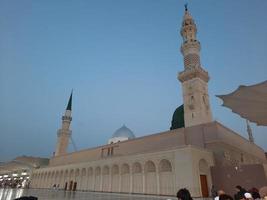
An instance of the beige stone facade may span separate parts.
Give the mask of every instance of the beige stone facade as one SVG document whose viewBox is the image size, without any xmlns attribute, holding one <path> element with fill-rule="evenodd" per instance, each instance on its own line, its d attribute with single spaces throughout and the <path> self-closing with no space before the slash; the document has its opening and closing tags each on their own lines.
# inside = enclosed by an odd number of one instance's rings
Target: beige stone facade
<svg viewBox="0 0 267 200">
<path fill-rule="evenodd" d="M 212 153 L 192 146 L 185 146 L 179 148 L 167 150 L 159 152 L 155 152 L 139 154 L 135 154 L 128 156 L 108 157 L 98 160 L 73 164 L 68 164 L 61 166 L 52 166 L 42 169 L 36 170 L 32 176 L 32 187 L 37 188 L 52 188 L 54 184 L 59 185 L 59 188 L 64 189 L 65 186 L 70 187 L 71 182 L 77 183 L 76 189 L 81 190 L 130 193 L 152 194 L 161 195 L 175 195 L 177 188 L 186 187 L 190 189 L 194 196 L 201 196 L 201 190 L 199 180 L 199 174 L 206 174 L 208 178 L 209 188 L 211 183 L 211 177 L 209 169 L 213 164 L 213 160 Z"/>
<path fill-rule="evenodd" d="M 217 165 L 232 166 L 234 167 L 249 164 L 266 164 L 265 153 L 261 148 L 245 139 L 217 122 L 211 123 L 159 133 L 113 144 L 111 144 L 54 157 L 50 159 L 49 167 L 35 170 L 32 176 L 32 182 L 31 186 L 35 188 L 51 188 L 54 184 L 58 185 L 62 189 L 70 189 L 70 185 L 76 183 L 75 190 L 82 190 L 112 192 L 135 193 L 163 195 L 175 195 L 178 188 L 185 187 L 189 189 L 193 196 L 197 197 L 203 196 L 202 192 L 203 186 L 200 181 L 200 175 L 205 175 L 207 179 L 207 184 L 209 192 L 212 184 L 211 167 Z M 109 148 L 113 148 L 113 155 L 107 154 Z"/>
</svg>

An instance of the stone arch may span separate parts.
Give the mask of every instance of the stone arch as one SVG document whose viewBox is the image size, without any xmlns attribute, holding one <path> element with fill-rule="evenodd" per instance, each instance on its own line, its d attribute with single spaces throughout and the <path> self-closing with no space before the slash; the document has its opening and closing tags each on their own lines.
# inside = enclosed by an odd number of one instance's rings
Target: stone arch
<svg viewBox="0 0 267 200">
<path fill-rule="evenodd" d="M 39 172 L 35 174 L 35 177 L 33 183 L 34 181 L 34 187 L 37 188 L 38 188 L 38 185 L 41 179 L 41 172 Z"/>
<path fill-rule="evenodd" d="M 55 177 L 55 171 L 52 171 L 51 175 L 50 186 L 53 187 L 55 183 L 55 179 L 54 181 Z"/>
<path fill-rule="evenodd" d="M 37 187 L 40 188 L 41 188 L 41 183 L 44 182 L 44 174 L 42 171 L 40 174 L 40 178 L 37 184 Z"/>
<path fill-rule="evenodd" d="M 145 164 L 144 168 L 145 174 L 145 193 L 150 194 L 157 194 L 157 182 L 156 167 L 155 163 L 152 161 L 147 161 Z"/>
<path fill-rule="evenodd" d="M 143 193 L 143 179 L 142 166 L 139 162 L 135 162 L 132 166 L 133 180 L 132 179 L 133 187 L 133 193 Z"/>
<path fill-rule="evenodd" d="M 74 169 L 70 169 L 69 174 L 69 180 L 73 180 L 74 178 Z"/>
<path fill-rule="evenodd" d="M 124 163 L 121 168 L 121 174 L 126 174 L 130 173 L 130 168 L 129 164 Z"/>
<path fill-rule="evenodd" d="M 31 177 L 31 186 L 34 187 L 35 187 L 35 185 L 37 178 L 35 174 L 32 174 Z"/>
<path fill-rule="evenodd" d="M 112 171 L 111 169 L 112 173 L 113 174 L 119 174 L 119 166 L 116 164 L 115 163 L 112 167 Z"/>
<path fill-rule="evenodd" d="M 172 166 L 170 161 L 166 159 L 162 159 L 159 164 L 159 172 L 172 172 Z"/>
<path fill-rule="evenodd" d="M 41 188 L 46 188 L 47 179 L 48 173 L 46 172 L 44 172 L 44 178 L 42 183 L 41 184 Z"/>
<path fill-rule="evenodd" d="M 47 177 L 46 188 L 50 188 L 51 186 L 50 187 L 51 177 L 51 172 L 49 170 Z"/>
<path fill-rule="evenodd" d="M 103 168 L 102 173 L 103 171 L 103 175 L 107 175 L 111 172 L 109 172 L 109 168 L 106 164 Z"/>
<path fill-rule="evenodd" d="M 151 172 L 156 172 L 156 166 L 153 161 L 147 161 L 145 164 L 145 171 L 146 173 Z"/>
<path fill-rule="evenodd" d="M 94 189 L 94 173 L 93 175 L 94 171 L 93 173 L 93 167 L 89 167 L 87 171 L 88 171 L 87 176 L 87 186 L 88 190 L 89 190 L 93 191 Z"/>
<path fill-rule="evenodd" d="M 133 164 L 133 168 L 132 166 L 133 173 L 142 173 L 142 165 L 138 162 L 136 162 Z"/>
<path fill-rule="evenodd" d="M 80 170 L 78 167 L 75 171 L 75 176 L 74 180 L 73 191 L 75 191 L 79 189 L 80 189 Z"/>
<path fill-rule="evenodd" d="M 56 186 L 56 171 L 53 171 L 52 174 L 51 185 L 52 187 Z"/>
<path fill-rule="evenodd" d="M 128 193 L 130 192 L 130 168 L 129 164 L 125 163 L 121 166 L 121 192 Z"/>
<path fill-rule="evenodd" d="M 173 171 L 172 166 L 170 161 L 166 159 L 162 159 L 159 163 L 159 176 L 160 194 L 163 195 L 173 195 L 174 193 L 174 187 Z"/>
<path fill-rule="evenodd" d="M 112 179 L 111 186 L 111 191 L 114 192 L 119 192 L 119 166 L 116 164 L 114 164 L 111 169 L 111 177 L 112 175 L 111 181 Z"/>
<path fill-rule="evenodd" d="M 36 175 L 36 178 L 34 180 L 34 187 L 37 188 L 38 186 L 38 184 L 41 178 L 41 174 L 39 171 Z"/>
<path fill-rule="evenodd" d="M 76 169 L 75 172 L 75 178 L 77 178 L 78 177 L 80 173 L 80 169 Z"/>
<path fill-rule="evenodd" d="M 65 190 L 69 189 L 68 188 L 69 176 L 69 171 L 66 169 L 63 173 L 63 182 L 62 186 L 64 189 Z"/>
<path fill-rule="evenodd" d="M 34 187 L 36 188 L 39 181 L 40 181 L 41 177 L 41 173 L 39 172 L 35 174 L 34 183 Z"/>
<path fill-rule="evenodd" d="M 106 165 L 103 167 L 102 174 L 103 172 L 102 177 L 102 191 L 108 192 L 109 190 L 110 192 L 110 187 L 109 189 L 110 183 L 110 170 L 108 166 Z"/>
<path fill-rule="evenodd" d="M 74 181 L 75 175 L 74 169 L 71 169 L 69 173 L 69 177 L 68 190 L 72 190 L 73 188 Z"/>
<path fill-rule="evenodd" d="M 82 190 L 86 190 L 86 169 L 84 168 L 81 169 L 80 182 L 80 189 Z"/>
<path fill-rule="evenodd" d="M 95 186 L 94 184 L 95 191 L 101 191 L 101 169 L 99 166 L 95 168 Z"/>
<path fill-rule="evenodd" d="M 204 158 L 200 159 L 198 164 L 199 174 L 199 180 L 200 190 L 200 194 L 202 194 L 202 197 L 207 197 L 209 196 L 209 192 L 211 188 L 211 179 L 210 168 L 208 163 Z"/>
<path fill-rule="evenodd" d="M 58 180 L 59 188 L 61 188 L 62 190 L 64 183 L 64 179 L 63 175 L 64 173 L 62 169 L 59 173 L 59 182 Z"/>
<path fill-rule="evenodd" d="M 59 183 L 59 173 L 58 169 L 55 173 L 54 183 L 52 184 L 56 184 L 56 188 Z"/>
</svg>

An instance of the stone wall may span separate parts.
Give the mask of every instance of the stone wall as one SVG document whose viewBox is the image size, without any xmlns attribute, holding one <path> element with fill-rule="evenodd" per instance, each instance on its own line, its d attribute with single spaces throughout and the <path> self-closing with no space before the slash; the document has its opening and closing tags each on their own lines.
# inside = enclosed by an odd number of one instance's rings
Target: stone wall
<svg viewBox="0 0 267 200">
<path fill-rule="evenodd" d="M 213 158 L 212 153 L 201 149 L 190 146 L 185 146 L 180 148 L 166 151 L 115 157 L 108 157 L 100 160 L 81 163 L 58 166 L 52 166 L 33 171 L 34 172 L 31 178 L 31 188 L 51 188 L 54 184 L 59 185 L 59 189 L 64 189 L 67 183 L 66 190 L 74 189 L 72 185 L 77 184 L 77 190 L 96 191 L 110 192 L 131 193 L 151 194 L 160 195 L 169 195 L 174 196 L 179 188 L 187 187 L 192 193 L 192 195 L 197 197 L 201 196 L 201 188 L 199 180 L 199 175 L 202 173 L 207 173 L 210 188 L 211 182 L 211 177 L 208 171 L 200 169 L 200 162 L 204 162 L 208 170 L 213 164 Z"/>
<path fill-rule="evenodd" d="M 267 181 L 264 169 L 262 164 L 253 164 L 249 165 L 243 165 L 238 167 L 228 166 L 215 166 L 211 168 L 212 177 L 213 185 L 214 185 L 216 189 L 221 189 L 223 190 L 227 193 L 233 195 L 236 191 L 235 192 L 235 187 L 236 185 L 240 185 L 246 189 L 248 190 L 252 188 L 253 187 L 260 188 L 267 185 Z"/>
</svg>

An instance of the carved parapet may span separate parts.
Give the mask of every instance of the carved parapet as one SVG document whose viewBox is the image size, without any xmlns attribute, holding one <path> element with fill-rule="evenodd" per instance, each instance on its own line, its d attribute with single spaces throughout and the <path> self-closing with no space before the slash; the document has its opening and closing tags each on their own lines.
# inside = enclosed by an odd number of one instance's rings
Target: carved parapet
<svg viewBox="0 0 267 200">
<path fill-rule="evenodd" d="M 195 49 L 199 52 L 201 50 L 201 46 L 199 41 L 195 40 L 193 41 L 185 41 L 181 47 L 181 52 L 184 56 L 185 51 L 191 49 Z"/>
<path fill-rule="evenodd" d="M 208 72 L 206 72 L 203 68 L 199 67 L 195 67 L 193 68 L 188 68 L 182 72 L 181 71 L 178 75 L 178 79 L 182 82 L 195 78 L 199 78 L 206 82 L 210 81 L 209 80 L 209 77 Z"/>
<path fill-rule="evenodd" d="M 72 117 L 70 116 L 62 116 L 62 120 L 65 121 L 72 121 Z"/>
</svg>

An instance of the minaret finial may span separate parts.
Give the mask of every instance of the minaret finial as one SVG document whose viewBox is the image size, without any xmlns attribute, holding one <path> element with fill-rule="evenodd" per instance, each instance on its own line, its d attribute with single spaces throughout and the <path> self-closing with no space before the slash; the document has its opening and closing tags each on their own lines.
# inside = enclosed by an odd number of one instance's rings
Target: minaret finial
<svg viewBox="0 0 267 200">
<path fill-rule="evenodd" d="M 70 110 L 71 112 L 72 108 L 72 99 L 73 89 L 72 89 L 71 93 L 67 106 L 66 110 Z"/>
<path fill-rule="evenodd" d="M 188 11 L 188 3 L 186 3 L 185 5 L 184 3 L 185 11 Z"/>
</svg>

